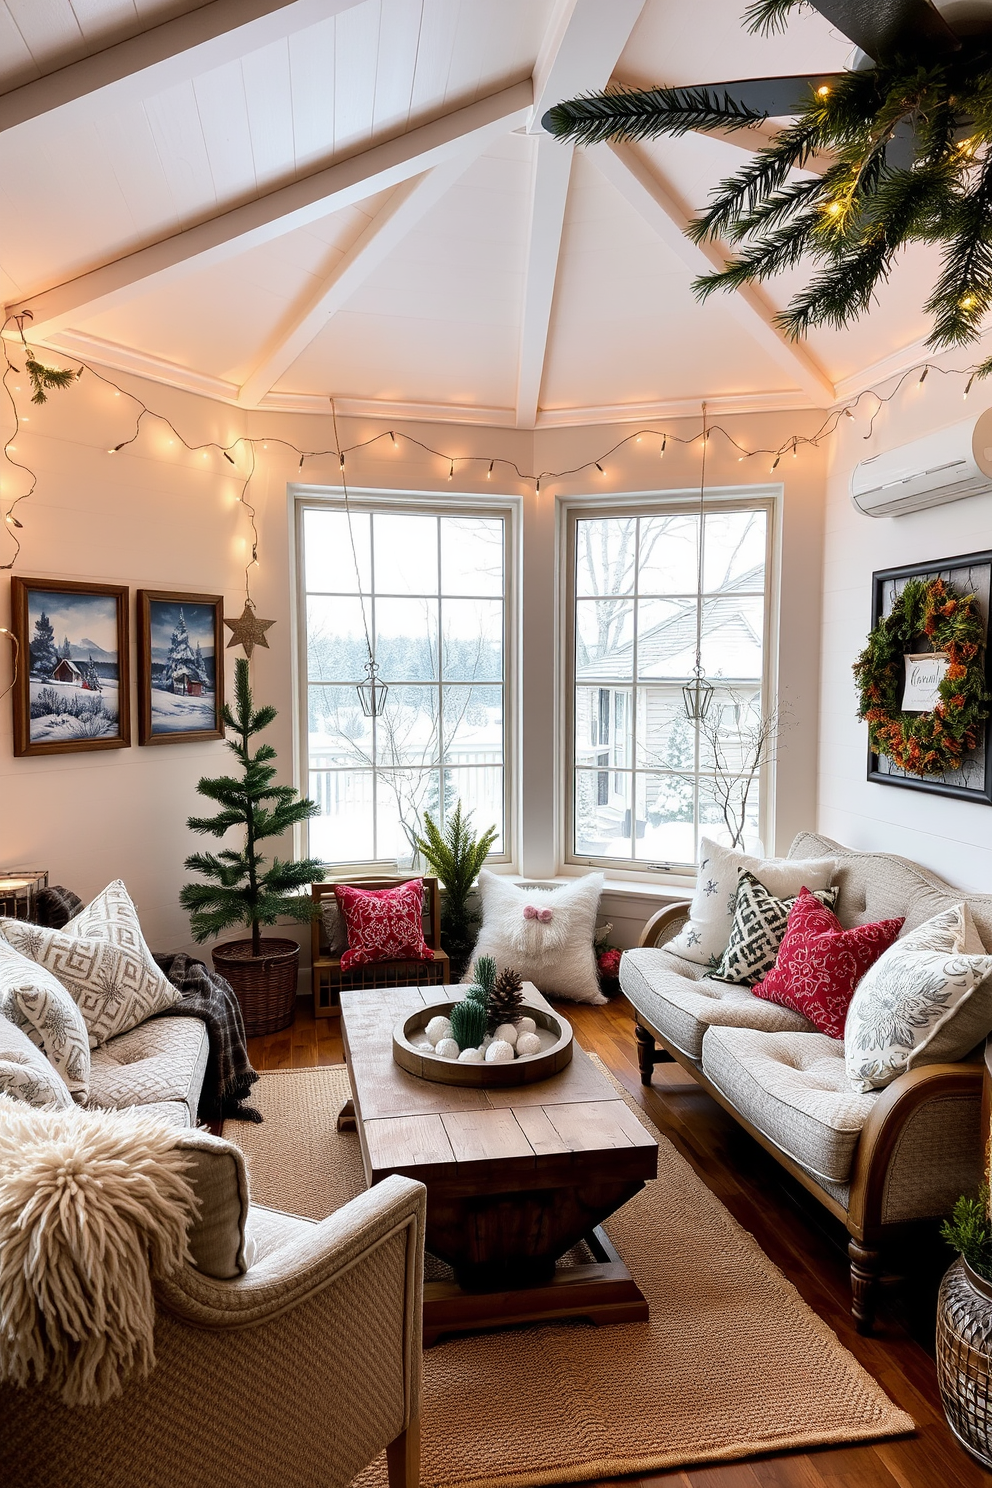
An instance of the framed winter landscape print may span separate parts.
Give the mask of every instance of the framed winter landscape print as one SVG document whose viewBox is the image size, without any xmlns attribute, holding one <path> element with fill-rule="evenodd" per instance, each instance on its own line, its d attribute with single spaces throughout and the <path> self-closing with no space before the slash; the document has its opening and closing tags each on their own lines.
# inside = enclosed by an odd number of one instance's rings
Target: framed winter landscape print
<svg viewBox="0 0 992 1488">
<path fill-rule="evenodd" d="M 139 741 L 142 745 L 175 743 L 223 738 L 223 596 L 138 590 Z"/>
<path fill-rule="evenodd" d="M 12 628 L 18 642 L 20 663 L 14 694 L 14 752 L 18 757 L 126 747 L 130 744 L 128 590 L 126 586 L 11 577 Z"/>
</svg>

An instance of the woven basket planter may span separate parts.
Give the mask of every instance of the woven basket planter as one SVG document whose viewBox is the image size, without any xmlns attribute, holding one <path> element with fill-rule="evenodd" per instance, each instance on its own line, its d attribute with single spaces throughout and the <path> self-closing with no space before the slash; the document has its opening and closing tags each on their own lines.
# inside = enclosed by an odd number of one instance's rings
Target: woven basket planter
<svg viewBox="0 0 992 1488">
<path fill-rule="evenodd" d="M 992 1467 L 992 1284 L 976 1274 L 960 1256 L 944 1276 L 939 1293 L 936 1323 L 936 1357 L 939 1387 L 946 1416 L 954 1434 L 970 1454 L 987 1467 Z"/>
<path fill-rule="evenodd" d="M 248 1037 L 272 1033 L 288 1026 L 294 1020 L 299 961 L 299 944 L 289 939 L 262 937 L 262 955 L 253 956 L 251 939 L 229 942 L 215 948 L 212 953 L 214 967 L 232 986 L 239 1003 Z"/>
</svg>

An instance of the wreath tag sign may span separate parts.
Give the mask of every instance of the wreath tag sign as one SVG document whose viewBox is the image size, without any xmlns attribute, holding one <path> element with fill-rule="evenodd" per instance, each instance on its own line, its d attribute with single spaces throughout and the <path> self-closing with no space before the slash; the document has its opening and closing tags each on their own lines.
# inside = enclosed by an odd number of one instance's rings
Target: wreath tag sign
<svg viewBox="0 0 992 1488">
<path fill-rule="evenodd" d="M 859 694 L 858 716 L 868 723 L 870 746 L 874 754 L 888 758 L 908 773 L 921 778 L 945 775 L 959 769 L 965 756 L 979 747 L 990 701 L 985 682 L 983 621 L 975 594 L 963 594 L 941 579 L 910 578 L 894 601 L 891 612 L 876 624 L 853 668 Z M 929 642 L 930 651 L 919 650 L 919 641 Z"/>
<path fill-rule="evenodd" d="M 933 710 L 940 701 L 939 687 L 946 674 L 951 661 L 946 653 L 935 651 L 927 653 L 908 654 L 904 655 L 905 680 L 901 705 L 904 712 L 928 712 Z"/>
</svg>

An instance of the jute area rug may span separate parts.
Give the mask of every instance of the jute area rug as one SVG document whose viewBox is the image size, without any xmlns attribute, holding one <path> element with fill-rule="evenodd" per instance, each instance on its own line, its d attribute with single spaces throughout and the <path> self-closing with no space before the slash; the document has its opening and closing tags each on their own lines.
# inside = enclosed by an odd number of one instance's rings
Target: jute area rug
<svg viewBox="0 0 992 1488">
<path fill-rule="evenodd" d="M 867 1440 L 906 1433 L 915 1425 L 865 1371 L 628 1095 L 624 1098 L 659 1143 L 659 1176 L 608 1221 L 605 1227 L 650 1303 L 650 1322 L 599 1327 L 583 1322 L 522 1327 L 445 1339 L 425 1352 L 422 1482 L 428 1488 L 519 1488 L 657 1471 L 690 1464 L 732 1460 L 774 1451 Z M 343 1066 L 264 1072 L 251 1095 L 265 1117 L 262 1126 L 228 1121 L 223 1132 L 245 1151 L 254 1200 L 319 1220 L 365 1188 L 357 1134 L 335 1132 L 335 1118 L 350 1090 Z M 356 1479 L 356 1488 L 379 1488 L 386 1480 L 384 1457 Z"/>
</svg>

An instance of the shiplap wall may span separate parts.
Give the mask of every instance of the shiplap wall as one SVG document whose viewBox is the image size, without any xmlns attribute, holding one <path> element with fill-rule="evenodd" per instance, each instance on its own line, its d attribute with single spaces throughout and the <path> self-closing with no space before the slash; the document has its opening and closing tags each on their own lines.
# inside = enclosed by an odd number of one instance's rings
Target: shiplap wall
<svg viewBox="0 0 992 1488">
<path fill-rule="evenodd" d="M 976 384 L 966 402 L 962 400 L 964 378 L 942 376 L 935 369 L 922 385 L 915 374 L 879 413 L 871 438 L 865 439 L 874 399 L 864 398 L 855 420 L 841 419 L 828 470 L 825 524 L 821 672 L 819 826 L 823 832 L 855 848 L 890 850 L 923 863 L 964 888 L 992 888 L 992 808 L 866 781 L 867 727 L 855 717 L 856 701 L 851 665 L 864 643 L 871 621 L 871 574 L 877 569 L 937 559 L 992 548 L 992 495 L 972 498 L 898 518 L 869 519 L 857 512 L 849 498 L 849 479 L 858 460 L 978 414 L 992 401 L 988 387 Z M 938 365 L 954 367 L 971 360 L 959 354 Z"/>
</svg>

